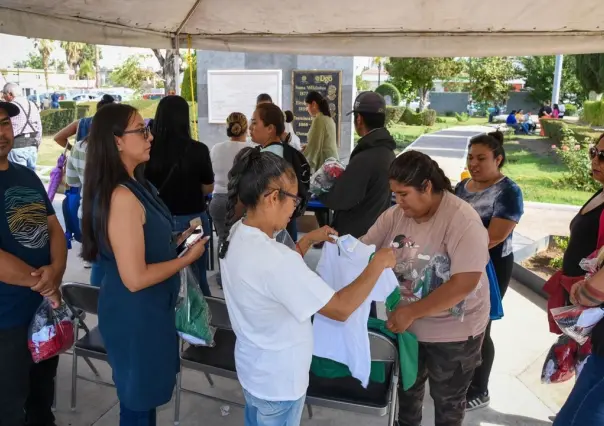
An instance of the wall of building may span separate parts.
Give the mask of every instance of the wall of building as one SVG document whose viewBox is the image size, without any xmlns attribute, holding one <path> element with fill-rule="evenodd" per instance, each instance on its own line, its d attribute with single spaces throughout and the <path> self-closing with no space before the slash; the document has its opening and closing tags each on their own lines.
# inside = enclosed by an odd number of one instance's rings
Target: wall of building
<svg viewBox="0 0 604 426">
<path fill-rule="evenodd" d="M 510 112 L 513 110 L 517 110 L 521 109 L 527 112 L 537 113 L 541 106 L 530 97 L 530 92 L 509 92 L 509 98 L 507 104 L 506 111 Z"/>
<path fill-rule="evenodd" d="M 219 124 L 212 124 L 208 122 L 208 95 L 207 70 L 241 70 L 282 69 L 282 105 L 284 109 L 292 109 L 292 71 L 297 69 L 304 70 L 342 70 L 342 105 L 340 155 L 342 159 L 347 158 L 352 150 L 354 130 L 352 124 L 352 118 L 345 115 L 352 107 L 355 90 L 354 65 L 354 57 L 348 57 L 293 55 L 254 53 L 220 52 L 209 51 L 197 51 L 198 117 L 199 139 L 210 147 L 227 139 L 225 125 Z"/>
<path fill-rule="evenodd" d="M 467 112 L 467 108 L 469 101 L 469 93 L 465 92 L 430 92 L 429 100 L 430 102 L 429 108 L 434 110 L 439 114 L 444 114 L 448 112 L 454 112 L 458 113 Z"/>
</svg>

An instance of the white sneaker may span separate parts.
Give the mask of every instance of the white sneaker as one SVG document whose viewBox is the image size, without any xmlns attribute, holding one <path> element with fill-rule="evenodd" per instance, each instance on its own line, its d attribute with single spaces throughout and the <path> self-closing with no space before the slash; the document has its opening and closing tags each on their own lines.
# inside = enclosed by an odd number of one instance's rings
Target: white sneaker
<svg viewBox="0 0 604 426">
<path fill-rule="evenodd" d="M 89 269 L 93 266 L 92 265 L 90 262 L 84 261 L 84 267 L 85 269 Z"/>
</svg>

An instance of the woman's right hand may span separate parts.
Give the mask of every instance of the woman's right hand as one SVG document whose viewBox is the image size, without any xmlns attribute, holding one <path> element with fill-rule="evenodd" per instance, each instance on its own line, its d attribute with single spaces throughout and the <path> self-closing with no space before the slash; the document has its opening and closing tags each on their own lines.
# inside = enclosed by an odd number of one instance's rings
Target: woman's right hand
<svg viewBox="0 0 604 426">
<path fill-rule="evenodd" d="M 394 268 L 396 264 L 396 259 L 395 252 L 393 248 L 387 247 L 389 248 L 383 248 L 376 252 L 371 262 L 377 262 L 381 267 L 385 269 L 390 268 Z"/>
<path fill-rule="evenodd" d="M 206 236 L 197 241 L 192 245 L 188 249 L 186 253 L 185 253 L 183 257 L 186 261 L 189 266 L 191 264 L 200 258 L 205 252 L 206 247 L 205 246 L 209 239 L 209 236 Z"/>
</svg>

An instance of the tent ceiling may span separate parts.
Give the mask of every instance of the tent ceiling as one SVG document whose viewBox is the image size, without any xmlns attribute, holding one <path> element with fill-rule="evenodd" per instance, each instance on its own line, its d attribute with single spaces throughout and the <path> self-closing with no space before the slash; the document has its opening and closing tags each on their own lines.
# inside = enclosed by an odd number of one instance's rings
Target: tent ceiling
<svg viewBox="0 0 604 426">
<path fill-rule="evenodd" d="M 118 0 L 0 0 L 0 32 L 22 36 L 104 44 L 159 48 L 171 48 L 174 35 L 179 32 L 181 46 L 186 46 L 187 36 L 191 35 L 193 47 L 198 49 L 338 55 L 387 56 L 482 56 L 604 52 L 604 8 L 599 0 L 536 0 L 525 4 L 499 0 L 376 0 L 372 2 L 356 0 Z"/>
</svg>

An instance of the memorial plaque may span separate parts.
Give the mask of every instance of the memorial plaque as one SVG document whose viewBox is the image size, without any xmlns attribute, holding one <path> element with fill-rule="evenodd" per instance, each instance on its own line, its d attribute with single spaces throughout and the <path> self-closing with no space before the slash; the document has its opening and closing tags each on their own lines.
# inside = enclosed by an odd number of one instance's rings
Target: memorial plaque
<svg viewBox="0 0 604 426">
<path fill-rule="evenodd" d="M 292 73 L 292 110 L 294 117 L 293 127 L 295 132 L 299 137 L 302 144 L 307 144 L 307 136 L 311 126 L 312 118 L 307 111 L 305 100 L 307 94 L 312 91 L 316 91 L 322 94 L 326 99 L 328 103 L 332 119 L 335 121 L 337 133 L 337 143 L 340 147 L 341 131 L 341 95 L 341 85 L 342 71 L 338 70 L 294 70 Z"/>
</svg>

